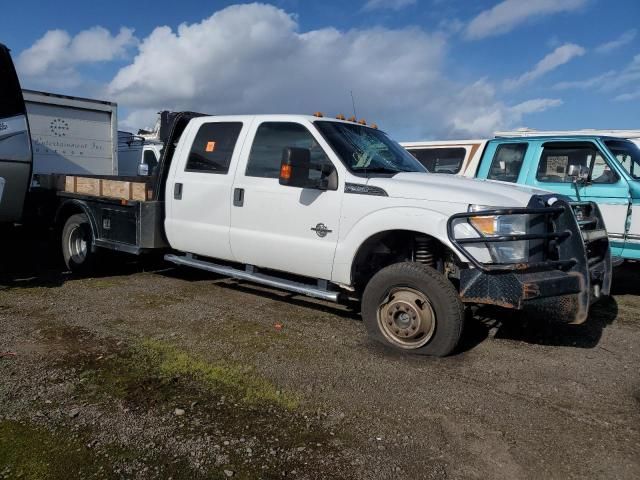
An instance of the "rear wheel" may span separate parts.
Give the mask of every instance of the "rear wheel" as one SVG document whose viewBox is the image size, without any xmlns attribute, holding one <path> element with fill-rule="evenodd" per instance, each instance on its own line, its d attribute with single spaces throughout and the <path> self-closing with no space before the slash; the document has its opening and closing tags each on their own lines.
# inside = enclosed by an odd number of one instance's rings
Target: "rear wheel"
<svg viewBox="0 0 640 480">
<path fill-rule="evenodd" d="M 438 356 L 445 356 L 451 353 L 457 345 L 461 336 L 464 319 L 464 308 L 457 291 L 444 276 L 432 268 L 415 262 L 406 262 L 392 265 L 381 270 L 370 280 L 365 289 L 362 301 L 362 315 L 368 331 L 372 338 L 388 346 L 411 353 Z"/>
<path fill-rule="evenodd" d="M 68 218 L 63 228 L 61 237 L 63 258 L 68 269 L 75 273 L 89 273 L 94 267 L 97 257 L 97 252 L 92 251 L 93 240 L 93 236 L 90 224 L 88 218 L 85 214 L 75 214 Z"/>
</svg>

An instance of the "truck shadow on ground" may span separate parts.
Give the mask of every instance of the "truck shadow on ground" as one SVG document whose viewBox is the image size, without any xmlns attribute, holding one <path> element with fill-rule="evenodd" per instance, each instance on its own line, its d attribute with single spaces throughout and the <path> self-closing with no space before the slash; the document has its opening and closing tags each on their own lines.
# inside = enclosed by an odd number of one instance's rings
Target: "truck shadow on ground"
<svg viewBox="0 0 640 480">
<path fill-rule="evenodd" d="M 470 350 L 490 337 L 495 339 L 517 341 L 546 346 L 561 346 L 579 348 L 593 348 L 597 346 L 606 327 L 614 322 L 618 314 L 618 306 L 614 297 L 608 297 L 593 305 L 586 323 L 578 325 L 572 325 L 554 322 L 544 318 L 537 318 L 522 312 L 506 311 L 490 307 L 483 307 L 477 310 L 473 316 L 467 320 L 465 328 L 465 335 L 459 348 L 460 352 Z"/>
</svg>

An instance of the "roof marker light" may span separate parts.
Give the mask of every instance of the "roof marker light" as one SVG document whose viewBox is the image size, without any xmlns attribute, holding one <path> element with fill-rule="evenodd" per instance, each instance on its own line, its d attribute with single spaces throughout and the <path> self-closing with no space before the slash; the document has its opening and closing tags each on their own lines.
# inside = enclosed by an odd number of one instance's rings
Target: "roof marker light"
<svg viewBox="0 0 640 480">
<path fill-rule="evenodd" d="M 313 114 L 314 117 L 320 118 L 324 117 L 323 113 L 318 111 Z"/>
<path fill-rule="evenodd" d="M 346 117 L 342 114 L 338 114 L 336 117 L 336 119 L 341 120 L 346 120 Z"/>
<path fill-rule="evenodd" d="M 363 125 L 365 125 L 366 127 L 367 124 L 365 119 L 362 119 L 358 121 L 358 124 Z"/>
<path fill-rule="evenodd" d="M 357 120 L 355 116 L 352 116 L 348 118 L 347 121 L 354 122 L 358 121 Z"/>
</svg>

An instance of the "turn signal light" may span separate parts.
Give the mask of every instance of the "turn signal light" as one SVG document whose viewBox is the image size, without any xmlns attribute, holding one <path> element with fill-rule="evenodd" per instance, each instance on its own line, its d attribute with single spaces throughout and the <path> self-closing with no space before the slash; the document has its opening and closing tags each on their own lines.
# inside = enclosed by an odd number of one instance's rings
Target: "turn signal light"
<svg viewBox="0 0 640 480">
<path fill-rule="evenodd" d="M 280 178 L 284 180 L 288 180 L 290 179 L 292 174 L 292 170 L 291 165 L 287 164 L 283 164 L 281 165 L 280 174 Z"/>
<path fill-rule="evenodd" d="M 472 225 L 480 232 L 484 235 L 490 236 L 496 234 L 496 218 L 493 216 L 480 216 L 476 217 L 470 217 L 469 220 Z"/>
</svg>

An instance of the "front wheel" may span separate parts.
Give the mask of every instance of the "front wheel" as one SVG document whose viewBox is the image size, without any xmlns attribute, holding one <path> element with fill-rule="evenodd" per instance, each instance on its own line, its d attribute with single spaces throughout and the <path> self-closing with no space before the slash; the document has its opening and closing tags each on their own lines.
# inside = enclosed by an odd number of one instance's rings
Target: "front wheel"
<svg viewBox="0 0 640 480">
<path fill-rule="evenodd" d="M 442 274 L 430 267 L 414 262 L 392 264 L 376 273 L 366 286 L 362 300 L 362 315 L 368 332 L 372 338 L 394 348 L 416 354 L 439 356 L 445 356 L 451 353 L 457 345 L 461 336 L 464 320 L 464 307 L 455 288 Z"/>
<path fill-rule="evenodd" d="M 93 240 L 93 236 L 90 224 L 88 218 L 85 214 L 75 214 L 68 218 L 63 228 L 61 237 L 63 258 L 68 269 L 75 273 L 85 274 L 91 271 L 96 261 L 97 253 L 92 250 Z"/>
</svg>

